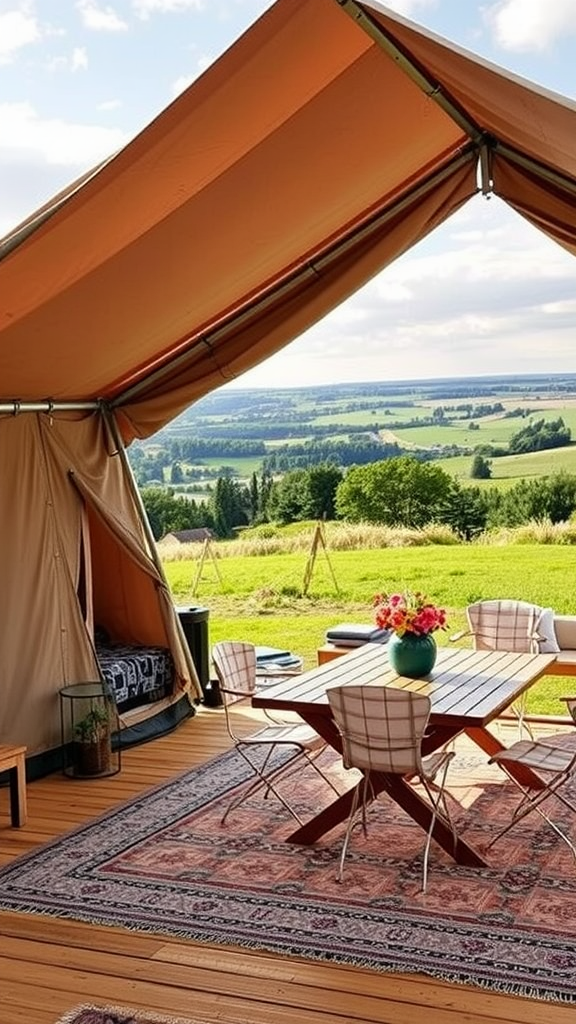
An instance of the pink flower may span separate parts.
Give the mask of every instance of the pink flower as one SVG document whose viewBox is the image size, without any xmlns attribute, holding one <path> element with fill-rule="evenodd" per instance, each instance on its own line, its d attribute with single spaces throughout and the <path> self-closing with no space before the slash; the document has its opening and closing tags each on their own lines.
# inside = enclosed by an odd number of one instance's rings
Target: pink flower
<svg viewBox="0 0 576 1024">
<path fill-rule="evenodd" d="M 425 594 L 419 591 L 413 592 L 407 591 L 403 593 L 383 594 L 376 594 L 372 602 L 375 609 L 375 621 L 379 628 L 390 629 L 402 637 L 405 633 L 412 633 L 418 635 L 427 635 L 437 630 L 446 628 L 446 614 L 445 610 L 436 606 L 429 601 Z"/>
</svg>

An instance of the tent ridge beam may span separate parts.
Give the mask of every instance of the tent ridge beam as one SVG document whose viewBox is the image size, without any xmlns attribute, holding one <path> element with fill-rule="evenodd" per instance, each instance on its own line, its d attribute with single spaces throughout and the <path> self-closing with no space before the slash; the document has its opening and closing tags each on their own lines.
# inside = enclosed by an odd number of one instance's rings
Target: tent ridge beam
<svg viewBox="0 0 576 1024">
<path fill-rule="evenodd" d="M 26 401 L 15 399 L 0 399 L 0 414 L 18 415 L 22 413 L 37 413 L 41 412 L 49 414 L 58 412 L 77 411 L 91 411 L 99 409 L 101 405 L 101 401 L 86 401 L 82 400 L 58 401 L 48 399 L 40 401 Z"/>
<path fill-rule="evenodd" d="M 109 402 L 110 407 L 119 408 L 135 400 L 143 390 L 147 390 L 186 363 L 192 351 L 201 346 L 212 349 L 215 342 L 235 330 L 297 288 L 308 278 L 318 278 L 346 251 L 379 229 L 413 202 L 423 197 L 457 169 L 476 159 L 477 149 L 470 142 L 438 169 L 434 170 L 425 181 L 402 195 L 391 205 L 372 214 L 370 218 L 352 228 L 347 234 L 312 256 L 288 277 L 271 285 L 269 289 L 239 311 L 222 324 L 190 340 L 185 349 L 171 361 L 128 388 Z"/>
<path fill-rule="evenodd" d="M 440 83 L 430 78 L 422 67 L 410 58 L 391 36 L 361 8 L 355 0 L 335 0 L 342 10 L 358 24 L 360 28 L 370 36 L 378 46 L 387 52 L 395 62 L 429 98 L 439 105 L 462 130 L 479 146 L 485 146 L 487 139 L 486 134 L 444 90 Z"/>
</svg>

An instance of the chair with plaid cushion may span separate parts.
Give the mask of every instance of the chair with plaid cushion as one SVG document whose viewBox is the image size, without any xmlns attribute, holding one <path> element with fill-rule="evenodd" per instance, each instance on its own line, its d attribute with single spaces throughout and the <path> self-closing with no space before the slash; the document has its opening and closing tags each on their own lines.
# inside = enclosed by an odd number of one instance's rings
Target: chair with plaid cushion
<svg viewBox="0 0 576 1024">
<path fill-rule="evenodd" d="M 358 768 L 364 776 L 355 790 L 339 864 L 338 880 L 342 882 L 344 863 L 360 798 L 363 832 L 367 832 L 366 807 L 370 791 L 370 775 L 373 771 L 397 774 L 421 784 L 432 806 L 433 813 L 424 851 L 422 891 L 426 891 L 429 853 L 434 824 L 439 812 L 451 823 L 450 815 L 445 796 L 446 771 L 455 751 L 443 749 L 423 759 L 421 752 L 421 742 L 429 719 L 431 704 L 428 696 L 412 691 L 383 686 L 350 685 L 328 688 L 327 694 L 333 716 L 342 738 L 344 768 Z M 435 781 L 440 773 L 440 783 Z"/>
<path fill-rule="evenodd" d="M 466 610 L 468 625 L 468 634 L 472 635 L 475 649 L 523 653 L 558 652 L 559 648 L 554 633 L 552 609 L 547 609 L 527 602 L 503 599 L 479 601 L 468 606 Z M 512 705 L 511 709 L 518 719 L 520 737 L 524 728 L 532 739 L 532 733 L 525 721 L 526 694 Z M 467 633 L 462 633 L 453 639 L 457 639 Z"/>
<path fill-rule="evenodd" d="M 522 740 L 493 756 L 489 762 L 499 764 L 511 780 L 521 791 L 522 797 L 514 810 L 511 820 L 497 834 L 488 845 L 489 848 L 515 825 L 534 810 L 567 845 L 576 859 L 576 846 L 569 836 L 542 808 L 542 804 L 553 795 L 572 812 L 576 814 L 576 805 L 562 791 L 564 786 L 576 776 L 576 752 L 561 745 L 553 737 L 536 741 Z M 509 765 L 525 765 L 537 774 L 545 783 L 544 788 L 531 790 L 520 784 L 509 770 Z M 566 703 L 571 716 L 576 724 L 576 696 L 559 698 Z"/>
<path fill-rule="evenodd" d="M 242 788 L 224 812 L 222 822 L 226 820 L 229 813 L 260 788 L 265 788 L 267 796 L 271 791 L 299 824 L 304 823 L 276 784 L 282 775 L 307 765 L 313 768 L 337 794 L 337 789 L 315 762 L 316 758 L 326 747 L 326 743 L 318 733 L 305 723 L 300 724 L 272 721 L 256 731 L 247 735 L 238 734 L 231 709 L 234 704 L 251 697 L 257 689 L 256 650 L 253 644 L 242 641 L 224 641 L 213 645 L 212 658 L 218 679 L 225 712 L 227 729 L 237 751 L 256 776 L 253 784 L 246 789 Z M 295 674 L 283 671 L 281 676 L 275 673 L 273 681 L 277 682 L 285 675 Z M 279 750 L 286 755 L 279 760 L 275 756 Z"/>
</svg>

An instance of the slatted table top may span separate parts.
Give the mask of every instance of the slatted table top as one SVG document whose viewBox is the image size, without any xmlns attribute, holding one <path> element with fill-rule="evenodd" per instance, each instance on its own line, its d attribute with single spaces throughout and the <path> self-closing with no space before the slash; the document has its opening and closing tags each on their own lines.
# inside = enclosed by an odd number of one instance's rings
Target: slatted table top
<svg viewBox="0 0 576 1024">
<path fill-rule="evenodd" d="M 302 711 L 330 714 L 326 690 L 332 686 L 347 684 L 386 685 L 415 690 L 427 694 L 432 701 L 430 724 L 470 727 L 484 726 L 493 720 L 534 683 L 555 659 L 555 654 L 531 654 L 469 650 L 460 648 L 439 648 L 437 662 L 432 672 L 422 679 L 414 680 L 397 675 L 390 666 L 385 646 L 377 644 L 365 644 L 349 653 L 302 674 L 262 688 L 252 699 L 253 706 L 279 710 Z"/>
</svg>

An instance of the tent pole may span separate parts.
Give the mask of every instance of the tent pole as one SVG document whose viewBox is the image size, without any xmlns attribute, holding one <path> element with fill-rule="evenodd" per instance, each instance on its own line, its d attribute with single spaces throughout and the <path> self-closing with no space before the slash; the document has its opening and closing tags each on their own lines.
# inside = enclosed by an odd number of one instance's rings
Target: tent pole
<svg viewBox="0 0 576 1024">
<path fill-rule="evenodd" d="M 57 412 L 76 411 L 94 411 L 100 409 L 101 402 L 97 401 L 69 401 L 71 402 L 53 401 L 48 399 L 40 401 L 20 401 L 16 399 L 0 399 L 0 414 L 9 414 L 15 416 L 21 413 L 46 413 L 50 415 Z"/>
<path fill-rule="evenodd" d="M 576 184 L 573 179 L 570 179 L 551 168 L 541 164 L 528 157 L 525 156 L 504 143 L 498 142 L 493 147 L 494 153 L 500 154 L 511 162 L 535 174 L 540 178 L 554 186 L 558 187 L 576 198 Z"/>
<path fill-rule="evenodd" d="M 373 20 L 354 0 L 334 0 L 352 20 L 373 39 L 377 45 L 386 51 L 424 93 L 441 107 L 460 128 L 478 145 L 482 145 L 487 139 L 487 133 L 480 128 L 455 101 L 442 91 L 441 85 L 426 74 L 395 42 L 378 23 Z"/>
<path fill-rule="evenodd" d="M 502 153 L 508 159 L 533 172 L 543 179 L 576 195 L 576 186 L 573 180 L 549 167 L 515 150 L 511 147 L 493 137 L 473 121 L 463 109 L 443 91 L 439 83 L 429 77 L 423 69 L 402 50 L 377 22 L 372 19 L 358 4 L 355 0 L 335 0 L 339 7 L 370 36 L 376 44 L 386 51 L 424 93 L 441 107 L 467 134 L 476 145 L 480 147 L 480 159 L 482 191 L 485 195 L 493 191 L 490 167 L 490 151 Z"/>
<path fill-rule="evenodd" d="M 161 560 L 158 553 L 155 540 L 135 477 L 127 455 L 126 448 L 117 425 L 114 413 L 102 402 L 100 406 L 106 424 L 113 438 L 127 478 L 129 482 L 130 489 L 136 505 L 141 523 L 148 543 L 149 553 L 168 591 L 170 589 Z M 193 683 L 199 679 L 179 617 L 175 612 L 174 617 L 184 656 L 191 680 Z M 200 696 L 200 688 L 197 695 Z"/>
</svg>

